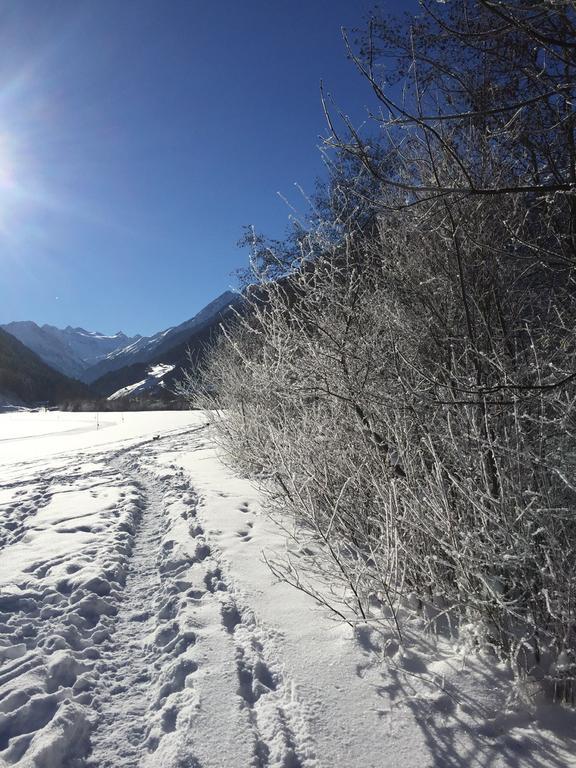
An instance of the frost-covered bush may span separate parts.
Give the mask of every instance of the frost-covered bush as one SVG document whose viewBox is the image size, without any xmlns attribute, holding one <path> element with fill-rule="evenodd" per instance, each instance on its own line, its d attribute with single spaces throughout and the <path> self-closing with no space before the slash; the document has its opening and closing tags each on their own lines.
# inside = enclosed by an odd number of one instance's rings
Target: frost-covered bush
<svg viewBox="0 0 576 768">
<path fill-rule="evenodd" d="M 276 513 L 295 522 L 294 537 L 310 556 L 283 568 L 283 575 L 303 588 L 321 590 L 323 598 L 348 619 L 369 617 L 376 603 L 397 623 L 405 603 L 442 606 L 452 614 L 483 621 L 490 639 L 525 670 L 560 657 L 574 659 L 573 591 L 576 581 L 575 461 L 573 388 L 556 385 L 573 371 L 576 309 L 563 289 L 546 293 L 546 305 L 556 320 L 533 311 L 531 320 L 524 313 L 541 302 L 542 279 L 517 293 L 510 263 L 493 290 L 495 306 L 507 306 L 506 319 L 470 340 L 449 252 L 428 234 L 404 249 L 398 248 L 398 230 L 383 226 L 376 236 L 352 242 L 280 282 L 266 285 L 266 301 L 252 301 L 251 312 L 222 338 L 205 373 L 205 403 L 223 409 L 218 429 L 226 449 L 237 465 L 260 480 Z M 470 301 L 480 303 L 484 289 L 478 276 Z M 316 581 L 305 582 L 306 567 L 316 570 Z"/>
</svg>

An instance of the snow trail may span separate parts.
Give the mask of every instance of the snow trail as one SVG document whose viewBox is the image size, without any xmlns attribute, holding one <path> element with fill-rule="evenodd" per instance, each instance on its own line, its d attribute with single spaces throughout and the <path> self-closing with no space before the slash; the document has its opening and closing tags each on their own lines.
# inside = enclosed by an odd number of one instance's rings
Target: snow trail
<svg viewBox="0 0 576 768">
<path fill-rule="evenodd" d="M 118 616 L 109 641 L 102 645 L 102 657 L 95 667 L 100 676 L 93 708 L 100 712 L 100 719 L 91 739 L 92 749 L 87 765 L 96 768 L 120 768 L 140 765 L 145 751 L 146 717 L 149 704 L 148 691 L 154 657 L 145 646 L 145 638 L 153 630 L 155 622 L 154 613 L 161 598 L 161 582 L 156 562 L 156 555 L 162 532 L 161 497 L 153 486 L 140 478 L 131 481 L 141 491 L 140 514 L 125 587 L 121 596 Z M 122 461 L 124 472 L 134 478 L 137 465 L 134 458 Z"/>
<path fill-rule="evenodd" d="M 108 638 L 100 647 L 101 657 L 95 668 L 98 676 L 93 707 L 100 713 L 98 723 L 92 734 L 86 768 L 136 768 L 143 765 L 173 767 L 180 765 L 219 766 L 221 758 L 210 737 L 216 722 L 224 726 L 230 745 L 234 743 L 235 765 L 257 768 L 313 768 L 316 763 L 303 712 L 290 682 L 284 679 L 273 644 L 264 627 L 258 627 L 250 606 L 241 606 L 220 553 L 207 542 L 205 531 L 196 516 L 197 496 L 182 472 L 174 467 L 159 467 L 154 461 L 157 444 L 118 460 L 118 470 L 137 491 L 139 510 L 125 585 L 118 599 L 118 612 Z M 167 441 L 166 447 L 174 448 L 174 439 Z"/>
</svg>

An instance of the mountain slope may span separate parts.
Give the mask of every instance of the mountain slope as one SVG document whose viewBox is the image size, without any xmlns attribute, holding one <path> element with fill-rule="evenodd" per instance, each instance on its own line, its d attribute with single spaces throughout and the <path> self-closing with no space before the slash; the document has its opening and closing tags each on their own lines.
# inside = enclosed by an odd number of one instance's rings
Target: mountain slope
<svg viewBox="0 0 576 768">
<path fill-rule="evenodd" d="M 113 335 L 106 335 L 99 332 L 87 331 L 81 327 L 73 328 L 69 326 L 62 330 L 52 326 L 46 325 L 42 327 L 64 344 L 76 357 L 84 362 L 87 366 L 91 366 L 119 349 L 136 342 L 141 336 L 129 337 L 121 331 Z"/>
<path fill-rule="evenodd" d="M 161 364 L 150 367 L 147 371 L 145 378 L 127 386 L 117 391 L 107 398 L 111 401 L 121 399 L 127 397 L 141 397 L 151 392 L 156 392 L 159 388 L 163 388 L 165 377 L 174 369 L 174 365 L 166 364 Z"/>
<path fill-rule="evenodd" d="M 91 383 L 99 380 L 107 374 L 139 363 L 158 363 L 163 362 L 162 356 L 181 343 L 192 337 L 196 334 L 218 322 L 220 317 L 227 312 L 229 307 L 237 304 L 240 300 L 240 295 L 227 291 L 217 297 L 192 318 L 179 325 L 160 332 L 150 337 L 140 337 L 134 342 L 122 348 L 117 349 L 95 365 L 86 371 L 82 379 Z"/>
<path fill-rule="evenodd" d="M 45 363 L 68 376 L 83 379 L 86 370 L 120 347 L 124 347 L 137 341 L 140 336 L 130 337 L 121 332 L 111 336 L 107 336 L 103 334 L 69 326 L 63 330 L 46 324 L 41 327 L 31 321 L 19 321 L 0 326 L 20 341 L 39 356 Z"/>
<path fill-rule="evenodd" d="M 71 379 L 50 367 L 15 337 L 0 328 L 0 401 L 29 405 L 42 404 L 53 405 L 68 399 L 78 399 L 91 396 L 89 390 L 81 383 Z"/>
<path fill-rule="evenodd" d="M 130 386 L 149 378 L 151 369 L 163 365 L 172 367 L 158 381 L 158 387 L 154 390 L 151 386 L 147 390 L 147 394 L 168 397 L 173 386 L 182 376 L 182 372 L 192 364 L 201 360 L 207 348 L 220 331 L 221 324 L 229 321 L 241 307 L 241 297 L 232 293 L 234 304 L 227 303 L 208 319 L 197 326 L 189 326 L 188 330 L 178 332 L 169 338 L 177 343 L 170 347 L 164 344 L 160 346 L 161 351 L 146 362 L 134 363 L 109 372 L 91 383 L 91 388 L 98 394 L 108 397 L 123 389 L 128 390 Z M 127 391 L 124 396 L 130 396 L 131 392 Z"/>
</svg>

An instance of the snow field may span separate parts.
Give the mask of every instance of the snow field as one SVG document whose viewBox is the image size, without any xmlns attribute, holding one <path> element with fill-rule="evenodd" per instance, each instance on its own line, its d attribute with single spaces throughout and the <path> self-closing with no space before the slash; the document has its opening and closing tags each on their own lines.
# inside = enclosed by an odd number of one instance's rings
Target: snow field
<svg viewBox="0 0 576 768">
<path fill-rule="evenodd" d="M 0 655 L 5 658 L 0 673 L 0 758 L 6 765 L 60 766 L 85 751 L 94 717 L 92 708 L 96 663 L 100 655 L 99 647 L 109 635 L 116 614 L 119 594 L 124 584 L 132 541 L 139 511 L 139 495 L 137 489 L 124 484 L 121 490 L 115 483 L 120 479 L 115 467 L 78 473 L 74 490 L 62 483 L 73 479 L 74 473 L 44 477 L 38 484 L 31 498 L 37 502 L 36 514 L 19 518 L 11 531 L 11 541 L 0 557 L 0 581 L 2 585 L 0 604 L 1 646 Z M 30 501 L 23 509 L 31 510 Z M 106 538 L 108 547 L 101 546 Z"/>
<path fill-rule="evenodd" d="M 57 413 L 48 411 L 44 412 L 22 410 L 12 413 L 1 414 L 1 421 L 0 442 L 9 442 L 13 445 L 14 441 L 47 436 L 69 432 L 77 432 L 84 429 L 90 429 L 95 427 L 95 414 L 73 414 Z"/>
<path fill-rule="evenodd" d="M 69 463 L 32 484 L 29 472 L 25 472 L 21 489 L 15 482 L 5 495 L 5 512 L 16 514 L 18 524 L 7 532 L 7 547 L 0 556 L 2 640 L 0 690 L 0 758 L 2 765 L 43 766 L 176 766 L 199 757 L 200 764 L 215 764 L 214 725 L 219 723 L 219 752 L 230 753 L 230 765 L 315 766 L 292 687 L 266 663 L 266 639 L 257 629 L 253 616 L 239 604 L 217 553 L 213 552 L 196 517 L 197 498 L 181 469 L 154 466 L 155 439 L 135 451 L 121 450 L 108 455 L 106 462 Z M 193 685 L 196 676 L 203 684 Z"/>
<path fill-rule="evenodd" d="M 91 454 L 95 453 L 100 461 L 106 459 L 108 453 L 117 451 L 121 448 L 133 447 L 160 434 L 166 435 L 171 432 L 178 432 L 194 426 L 203 418 L 198 412 L 182 411 L 111 413 L 20 412 L 0 415 L 0 465 L 3 471 L 3 484 L 13 472 L 17 478 L 21 478 L 28 465 L 36 475 L 41 471 L 36 461 L 45 458 L 48 472 L 57 461 L 63 461 L 66 466 L 70 465 L 72 452 L 76 452 L 87 461 L 91 461 Z"/>
</svg>

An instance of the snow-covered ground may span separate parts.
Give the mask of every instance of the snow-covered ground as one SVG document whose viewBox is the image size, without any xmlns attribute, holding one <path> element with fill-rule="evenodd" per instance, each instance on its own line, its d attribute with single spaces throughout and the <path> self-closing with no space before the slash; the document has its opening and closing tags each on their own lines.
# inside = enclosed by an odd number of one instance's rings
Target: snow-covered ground
<svg viewBox="0 0 576 768">
<path fill-rule="evenodd" d="M 527 686 L 514 698 L 508 670 L 489 655 L 468 655 L 447 642 L 413 631 L 400 649 L 391 634 L 340 624 L 310 597 L 274 579 L 264 560 L 285 548 L 284 534 L 264 515 L 256 492 L 247 480 L 235 477 L 218 461 L 205 415 L 197 412 L 109 414 L 0 414 L 0 765 L 27 768 L 417 768 L 452 766 L 555 768 L 576 765 L 576 717 L 573 711 L 538 701 Z"/>
</svg>

